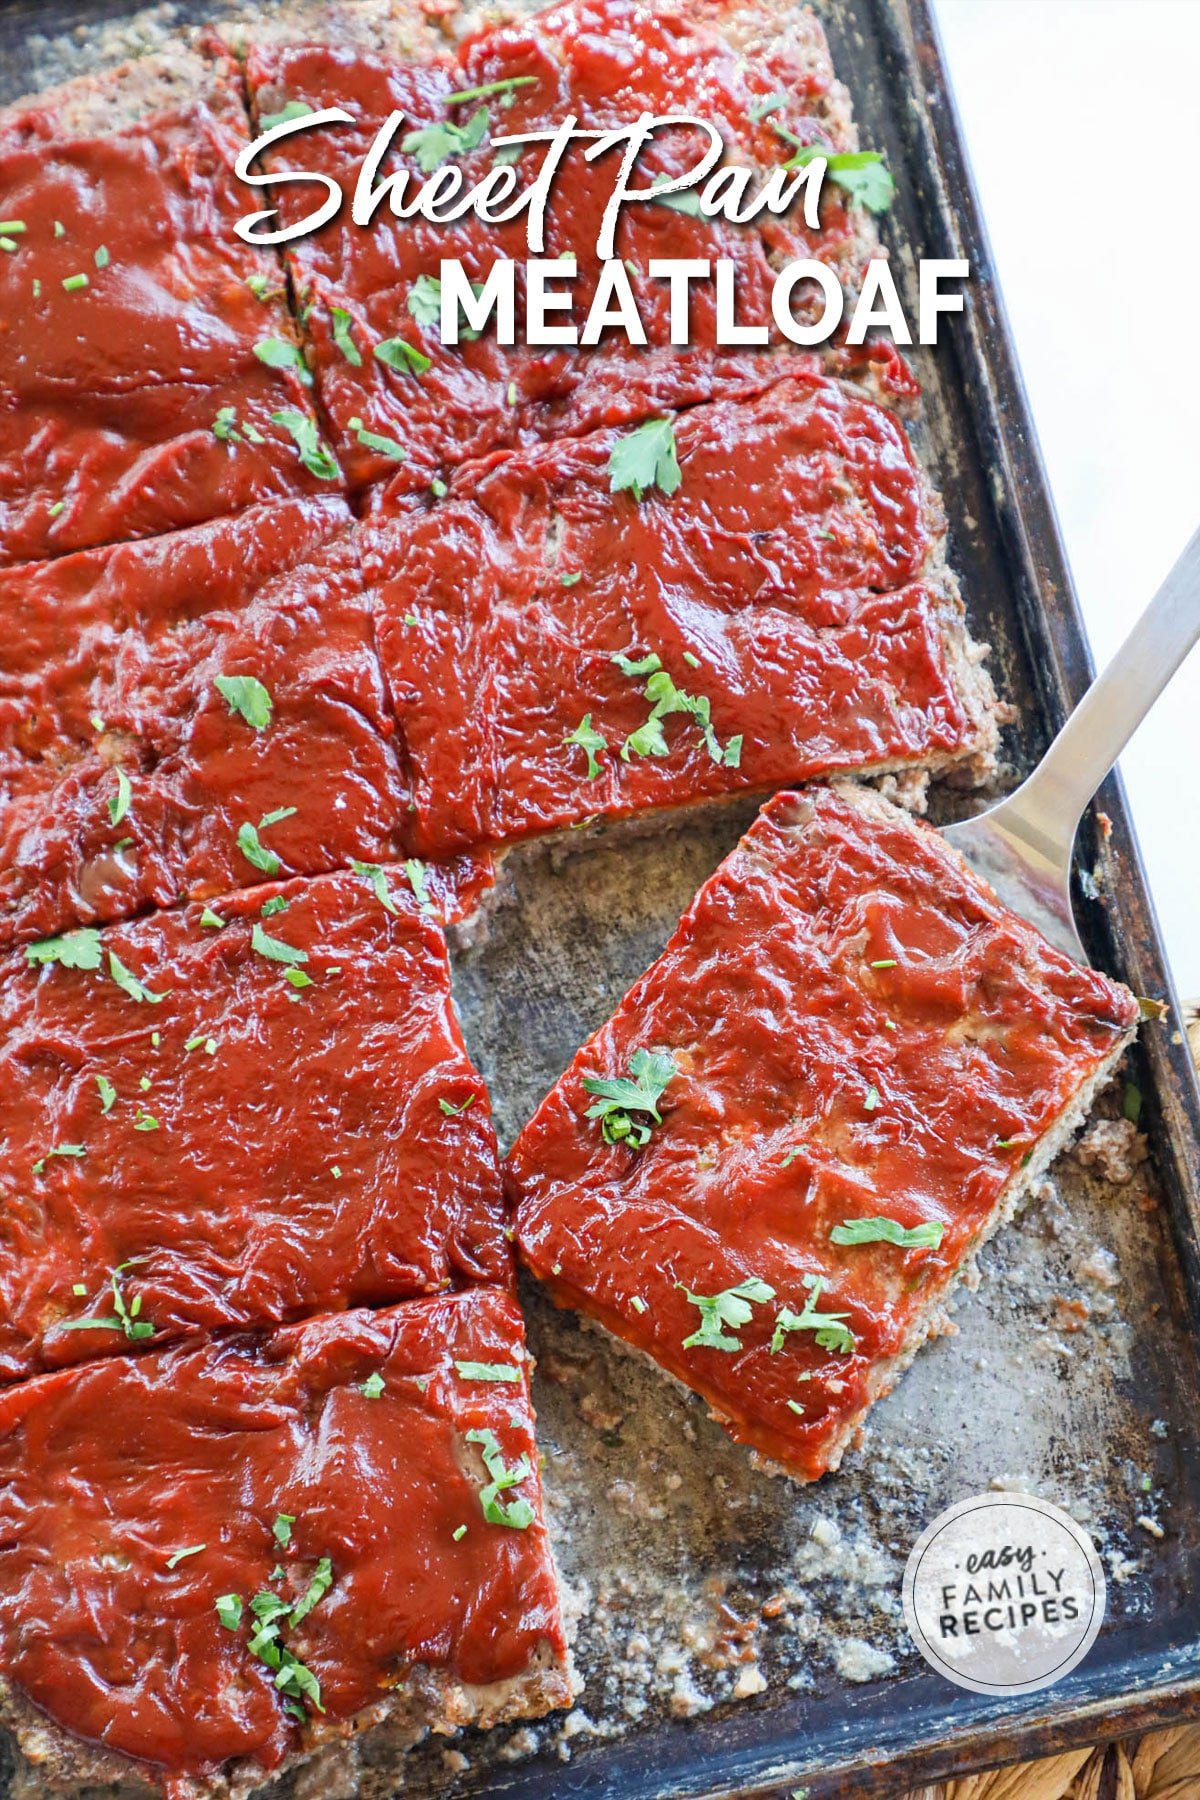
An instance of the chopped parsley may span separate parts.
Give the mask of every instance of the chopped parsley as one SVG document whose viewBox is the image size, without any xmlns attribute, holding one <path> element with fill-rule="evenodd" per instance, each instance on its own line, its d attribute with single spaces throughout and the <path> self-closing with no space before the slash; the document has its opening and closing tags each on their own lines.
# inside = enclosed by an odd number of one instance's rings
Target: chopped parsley
<svg viewBox="0 0 1200 1800">
<path fill-rule="evenodd" d="M 109 973 L 117 985 L 131 998 L 141 1003 L 158 1004 L 165 997 L 163 993 L 154 993 L 135 975 L 124 965 L 114 951 L 110 950 L 108 954 Z"/>
<path fill-rule="evenodd" d="M 323 1556 L 319 1560 L 308 1587 L 302 1597 L 292 1608 L 289 1624 L 293 1626 L 302 1621 L 322 1599 L 332 1585 L 333 1579 L 331 1559 L 327 1556 Z"/>
<path fill-rule="evenodd" d="M 368 881 L 379 903 L 390 913 L 394 915 L 398 914 L 398 909 L 388 889 L 386 873 L 382 866 L 351 858 L 350 866 L 353 871 Z"/>
<path fill-rule="evenodd" d="M 116 769 L 117 791 L 107 802 L 107 808 L 111 824 L 115 826 L 121 823 L 129 811 L 132 793 L 131 782 L 123 769 Z"/>
<path fill-rule="evenodd" d="M 369 1399 L 378 1399 L 384 1391 L 384 1380 L 379 1371 L 373 1371 L 360 1385 L 360 1392 Z"/>
<path fill-rule="evenodd" d="M 485 1519 L 490 1523 L 523 1530 L 533 1523 L 535 1516 L 532 1505 L 520 1495 L 506 1504 L 499 1499 L 500 1494 L 515 1486 L 530 1474 L 529 1458 L 523 1453 L 513 1469 L 507 1469 L 497 1437 L 490 1428 L 469 1430 L 466 1435 L 467 1442 L 479 1445 L 490 1480 L 480 1491 L 479 1498 Z"/>
<path fill-rule="evenodd" d="M 94 971 L 101 967 L 102 949 L 99 931 L 92 927 L 83 927 L 55 937 L 41 940 L 25 947 L 26 960 L 32 965 L 45 965 L 56 963 L 66 968 Z"/>
<path fill-rule="evenodd" d="M 269 277 L 265 273 L 253 272 L 245 277 L 245 284 L 260 302 L 266 303 L 270 297 L 273 290 Z"/>
<path fill-rule="evenodd" d="M 251 946 L 254 951 L 271 961 L 291 965 L 305 964 L 308 960 L 308 952 L 272 937 L 263 930 L 261 924 L 256 921 L 251 932 Z"/>
<path fill-rule="evenodd" d="M 141 1132 L 155 1131 L 161 1128 L 158 1119 L 141 1109 L 134 1120 L 134 1129 Z"/>
<path fill-rule="evenodd" d="M 207 1543 L 200 1543 L 182 1548 L 174 1552 L 167 1560 L 166 1567 L 171 1571 L 182 1561 L 203 1552 L 207 1547 Z"/>
<path fill-rule="evenodd" d="M 475 1103 L 476 1095 L 472 1094 L 464 1101 L 460 1103 L 451 1102 L 443 1097 L 439 1097 L 439 1106 L 444 1115 L 451 1116 L 458 1116 L 464 1113 Z"/>
<path fill-rule="evenodd" d="M 128 1305 L 123 1294 L 120 1277 L 140 1259 L 131 1259 L 115 1267 L 110 1278 L 110 1286 L 113 1299 L 113 1314 L 65 1321 L 61 1325 L 62 1330 L 102 1329 L 122 1331 L 127 1339 L 135 1341 L 153 1336 L 156 1328 L 149 1320 L 140 1317 L 142 1302 L 141 1295 L 136 1295 Z"/>
<path fill-rule="evenodd" d="M 257 828 L 247 820 L 238 828 L 237 843 L 243 855 L 252 865 L 268 875 L 277 875 L 282 865 L 279 856 L 261 843 L 259 835 L 260 831 L 295 814 L 296 808 L 283 808 L 264 815 L 259 821 Z"/>
<path fill-rule="evenodd" d="M 48 1150 L 34 1165 L 34 1174 L 40 1174 L 44 1171 L 45 1163 L 48 1158 L 80 1159 L 86 1154 L 86 1148 L 83 1144 L 65 1143 Z"/>
<path fill-rule="evenodd" d="M 495 95 L 509 94 L 520 88 L 536 84 L 537 79 L 535 75 L 507 77 L 479 86 L 455 91 L 446 96 L 444 104 L 448 106 L 461 103 L 485 99 Z"/>
<path fill-rule="evenodd" d="M 373 353 L 376 359 L 391 369 L 402 372 L 410 372 L 418 377 L 432 368 L 432 360 L 428 355 L 399 336 L 379 341 L 374 347 Z"/>
<path fill-rule="evenodd" d="M 100 245 L 94 253 L 94 263 L 97 270 L 102 271 L 108 267 L 110 262 L 110 254 L 106 246 Z"/>
<path fill-rule="evenodd" d="M 320 439 L 316 423 L 311 416 L 296 409 L 283 409 L 271 414 L 272 421 L 287 430 L 294 440 L 301 464 L 319 479 L 339 480 L 340 469 L 331 451 Z"/>
<path fill-rule="evenodd" d="M 565 588 L 574 587 L 582 578 L 582 571 L 575 571 L 561 574 L 559 578 L 561 586 Z"/>
<path fill-rule="evenodd" d="M 586 1092 L 596 1097 L 584 1116 L 601 1121 L 601 1133 L 605 1142 L 613 1145 L 625 1143 L 634 1148 L 642 1148 L 649 1141 L 653 1125 L 663 1122 L 657 1105 L 664 1091 L 677 1072 L 673 1058 L 668 1054 L 639 1049 L 631 1054 L 628 1076 L 612 1078 L 585 1076 L 582 1084 Z"/>
<path fill-rule="evenodd" d="M 870 962 L 869 967 L 873 970 L 884 970 L 896 967 L 898 962 L 897 958 L 882 958 Z"/>
<path fill-rule="evenodd" d="M 877 1109 L 879 1102 L 879 1095 L 878 1088 L 873 1083 L 867 1088 L 863 1101 L 864 1111 L 871 1112 Z"/>
<path fill-rule="evenodd" d="M 409 292 L 406 303 L 408 312 L 422 328 L 436 328 L 440 321 L 441 283 L 438 278 L 423 273 L 414 282 Z"/>
<path fill-rule="evenodd" d="M 823 1277 L 809 1275 L 804 1277 L 804 1285 L 808 1290 L 802 1312 L 797 1313 L 785 1306 L 778 1313 L 769 1351 L 773 1355 L 783 1348 L 786 1335 L 796 1331 L 813 1331 L 819 1347 L 844 1354 L 853 1353 L 856 1339 L 844 1323 L 845 1314 L 823 1313 L 817 1309 L 817 1301 L 827 1284 Z"/>
<path fill-rule="evenodd" d="M 464 1524 L 460 1524 L 452 1534 L 453 1541 L 458 1542 L 466 1535 L 468 1527 Z"/>
<path fill-rule="evenodd" d="M 632 659 L 624 653 L 615 653 L 611 659 L 622 672 L 631 677 L 648 676 L 643 694 L 651 703 L 651 713 L 645 724 L 627 737 L 620 752 L 622 760 L 628 762 L 634 756 L 669 754 L 661 720 L 680 713 L 695 719 L 700 729 L 701 742 L 713 761 L 723 766 L 735 768 L 740 765 L 744 737 L 739 733 L 722 746 L 711 723 L 711 704 L 707 696 L 691 694 L 677 687 L 655 651 L 639 659 Z"/>
<path fill-rule="evenodd" d="M 287 968 L 284 974 L 284 978 L 294 989 L 302 989 L 313 985 L 312 978 L 303 971 L 296 968 Z"/>
<path fill-rule="evenodd" d="M 641 1296 L 636 1295 L 631 1297 L 630 1305 L 639 1315 L 643 1314 L 648 1310 L 647 1303 Z"/>
<path fill-rule="evenodd" d="M 331 307 L 332 328 L 334 343 L 346 360 L 354 367 L 362 367 L 362 356 L 351 334 L 352 316 L 345 308 Z"/>
<path fill-rule="evenodd" d="M 630 490 L 638 503 L 650 488 L 657 487 L 665 496 L 674 493 L 681 484 L 682 477 L 677 458 L 673 422 L 670 418 L 656 418 L 648 421 L 616 441 L 609 458 L 610 492 Z"/>
<path fill-rule="evenodd" d="M 277 894 L 265 901 L 260 909 L 260 917 L 265 918 L 271 917 L 288 910 L 289 901 L 281 894 Z"/>
<path fill-rule="evenodd" d="M 891 1218 L 878 1217 L 846 1220 L 831 1229 L 830 1238 L 833 1243 L 845 1246 L 884 1242 L 903 1248 L 938 1248 L 944 1233 L 944 1224 L 939 1221 L 928 1221 L 907 1229 Z"/>
<path fill-rule="evenodd" d="M 467 1380 L 477 1380 L 489 1382 L 519 1382 L 521 1378 L 521 1370 L 513 1365 L 498 1363 L 488 1363 L 468 1360 L 455 1362 L 455 1367 L 460 1378 Z"/>
<path fill-rule="evenodd" d="M 253 347 L 254 355 L 268 367 L 275 369 L 294 369 L 304 385 L 312 385 L 313 378 L 299 345 L 288 339 L 270 337 L 257 342 Z"/>
<path fill-rule="evenodd" d="M 115 1086 L 108 1077 L 102 1074 L 98 1074 L 95 1079 L 101 1103 L 102 1113 L 106 1115 L 111 1111 L 117 1097 Z"/>
<path fill-rule="evenodd" d="M 435 910 L 428 888 L 424 864 L 416 859 L 410 859 L 404 864 L 406 874 L 418 903 L 419 909 L 424 913 L 429 913 Z"/>
<path fill-rule="evenodd" d="M 279 1514 L 272 1524 L 272 1534 L 276 1542 L 283 1548 L 289 1547 L 291 1540 L 292 1528 L 296 1521 L 294 1515 Z"/>
<path fill-rule="evenodd" d="M 71 292 L 86 290 L 90 284 L 88 274 L 81 272 L 62 279 L 62 285 L 64 291 Z"/>
<path fill-rule="evenodd" d="M 297 99 L 288 101 L 282 109 L 274 113 L 262 115 L 259 121 L 260 133 L 265 133 L 280 125 L 311 114 L 314 109 L 304 102 Z"/>
<path fill-rule="evenodd" d="M 441 499 L 445 497 L 448 492 L 448 487 L 445 481 L 440 478 L 435 478 L 431 481 L 430 490 L 435 499 Z"/>
<path fill-rule="evenodd" d="M 199 922 L 202 927 L 210 929 L 224 929 L 226 922 L 212 907 L 204 906 Z"/>
<path fill-rule="evenodd" d="M 407 460 L 407 451 L 397 440 L 367 429 L 364 425 L 361 417 L 352 417 L 348 422 L 348 428 L 354 432 L 357 441 L 362 447 L 373 450 L 397 462 Z"/>
<path fill-rule="evenodd" d="M 592 716 L 590 712 L 585 715 L 575 730 L 564 738 L 564 744 L 582 749 L 587 757 L 586 775 L 591 781 L 597 778 L 603 773 L 597 756 L 608 748 L 606 739 L 592 727 Z"/>
<path fill-rule="evenodd" d="M 422 173 L 428 176 L 452 156 L 461 156 L 478 147 L 487 132 L 488 115 L 486 106 L 480 106 L 464 126 L 459 126 L 447 121 L 441 121 L 408 133 L 401 141 L 401 150 L 415 158 Z"/>
<path fill-rule="evenodd" d="M 801 169 L 820 157 L 827 162 L 827 177 L 846 192 L 852 201 L 877 214 L 888 211 L 895 194 L 895 182 L 880 153 L 871 151 L 836 152 L 820 144 L 807 144 L 772 119 L 772 128 L 781 137 L 796 147 L 795 152 L 784 165 L 785 169 Z"/>
<path fill-rule="evenodd" d="M 686 1299 L 700 1310 L 701 1320 L 699 1328 L 682 1342 L 684 1348 L 710 1348 L 728 1352 L 740 1351 L 743 1343 L 733 1332 L 749 1323 L 753 1315 L 753 1304 L 766 1304 L 775 1297 L 775 1290 L 757 1277 L 750 1277 L 737 1285 L 712 1296 L 694 1294 L 680 1283 L 676 1284 L 685 1295 Z"/>
<path fill-rule="evenodd" d="M 263 683 L 253 676 L 221 675 L 214 677 L 214 686 L 229 706 L 230 716 L 240 715 L 247 724 L 257 731 L 267 728 L 271 722 L 273 707 L 271 695 Z"/>
<path fill-rule="evenodd" d="M 239 1595 L 233 1594 L 219 1596 L 215 1602 L 215 1609 L 220 1622 L 226 1629 L 235 1630 L 240 1624 L 244 1605 Z"/>
<path fill-rule="evenodd" d="M 699 195 L 692 189 L 674 192 L 656 197 L 654 203 L 667 207 L 689 216 L 700 217 L 702 213 Z M 664 171 L 654 177 L 651 188 L 659 188 L 673 178 Z"/>
<path fill-rule="evenodd" d="M 233 406 L 229 405 L 219 408 L 212 427 L 213 435 L 222 441 L 233 441 L 239 437 L 236 410 Z"/>
</svg>

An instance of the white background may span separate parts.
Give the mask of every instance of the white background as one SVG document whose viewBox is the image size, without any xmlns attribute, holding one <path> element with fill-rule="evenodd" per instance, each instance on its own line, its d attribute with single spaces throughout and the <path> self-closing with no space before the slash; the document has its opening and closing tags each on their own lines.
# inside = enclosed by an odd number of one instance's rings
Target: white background
<svg viewBox="0 0 1200 1800">
<path fill-rule="evenodd" d="M 1016 346 L 1097 665 L 1111 656 L 1200 519 L 1200 0 L 933 0 Z M 1200 646 L 1124 755 L 1121 764 L 1180 996 L 1200 998 Z"/>
</svg>

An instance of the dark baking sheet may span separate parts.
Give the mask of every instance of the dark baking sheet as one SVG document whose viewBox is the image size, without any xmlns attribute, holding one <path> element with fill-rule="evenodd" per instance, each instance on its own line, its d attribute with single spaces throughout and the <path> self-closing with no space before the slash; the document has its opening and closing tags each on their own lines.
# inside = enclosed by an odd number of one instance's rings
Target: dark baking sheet
<svg viewBox="0 0 1200 1800">
<path fill-rule="evenodd" d="M 528 1294 L 549 1498 L 567 1580 L 590 1579 L 579 1636 L 589 1727 L 568 1741 L 554 1729 L 463 1742 L 469 1767 L 452 1770 L 435 1751 L 405 1769 L 382 1745 L 356 1772 L 356 1793 L 501 1794 L 516 1800 L 716 1800 L 720 1796 L 899 1794 L 916 1783 L 1195 1716 L 1200 1696 L 1200 1599 L 1194 1579 L 1200 1533 L 1199 1379 L 1196 1348 L 1200 1333 L 1200 1102 L 1173 995 L 1172 1024 L 1147 1029 L 1137 1071 L 1164 1213 L 1140 1212 L 1126 1189 L 1094 1190 L 1068 1170 L 1060 1183 L 1079 1240 L 1047 1228 L 1011 1232 L 992 1255 L 982 1295 L 964 1304 L 960 1339 L 931 1348 L 877 1415 L 870 1446 L 840 1475 L 803 1492 L 749 1473 L 745 1459 L 682 1397 L 630 1374 L 624 1360 Z M 927 403 L 922 445 L 947 499 L 952 541 L 975 635 L 991 640 L 1001 692 L 1020 714 L 1006 742 L 1010 781 L 1034 762 L 1091 675 L 1079 617 L 1006 328 L 935 35 L 923 0 L 831 0 L 819 5 L 866 144 L 887 150 L 900 193 L 884 230 L 906 289 L 920 255 L 970 257 L 970 314 L 950 327 L 941 350 L 919 356 Z M 467 1034 L 494 1091 L 501 1133 L 510 1133 L 667 936 L 679 911 L 737 834 L 729 819 L 674 839 L 599 847 L 561 870 L 542 853 L 512 859 L 512 893 L 482 950 L 460 959 L 456 980 Z M 951 1688 L 916 1660 L 895 1619 L 899 1569 L 921 1525 L 950 1502 L 1026 1466 L 1049 1498 L 1084 1498 L 1106 1551 L 1140 1553 L 1137 1576 L 1110 1586 L 1110 1615 L 1093 1653 L 1067 1682 L 1021 1701 L 997 1703 Z M 694 1718 L 677 1718 L 652 1680 L 641 1712 L 628 1708 L 628 1641 L 654 1594 L 677 1594 L 682 1605 L 645 1624 L 656 1650 L 705 1606 L 704 1582 L 715 1575 L 729 1604 L 747 1611 L 781 1583 L 794 1542 L 809 1543 L 819 1519 L 893 1570 L 862 1603 L 846 1599 L 858 1576 L 832 1556 L 798 1577 L 814 1601 L 818 1637 L 763 1643 L 768 1690 L 751 1703 L 723 1699 Z M 1087 827 L 1081 851 L 1109 897 L 1081 907 L 1090 954 L 1144 994 L 1170 993 L 1161 947 L 1119 784 L 1110 780 L 1099 800 L 1112 835 Z M 1043 1366 L 1044 1315 L 1089 1231 L 1121 1246 L 1123 1340 L 1106 1328 L 1076 1361 Z M 135 7 L 120 0 L 11 0 L 0 8 L 0 78 L 6 98 L 44 81 L 51 63 L 33 36 L 126 19 Z M 847 1681 L 822 1660 L 821 1629 L 832 1643 L 894 1633 L 896 1672 L 865 1682 Z M 1138 1540 L 1127 1470 L 1151 1470 L 1163 1541 Z M 239 8 L 183 0 L 158 14 L 181 22 Z M 935 812 L 979 803 L 939 793 Z M 629 1471 L 630 1506 L 611 1500 Z"/>
</svg>

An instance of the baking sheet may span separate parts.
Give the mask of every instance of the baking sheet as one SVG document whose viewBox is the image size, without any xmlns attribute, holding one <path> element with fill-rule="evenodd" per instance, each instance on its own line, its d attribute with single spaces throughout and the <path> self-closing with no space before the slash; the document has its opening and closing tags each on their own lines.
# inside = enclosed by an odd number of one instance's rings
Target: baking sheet
<svg viewBox="0 0 1200 1800">
<path fill-rule="evenodd" d="M 402 1762 L 383 1739 L 369 1742 L 323 1772 L 335 1792 L 431 1794 L 638 1800 L 788 1793 L 897 1794 L 916 1781 L 1168 1720 L 1197 1702 L 1200 1607 L 1191 1578 L 1199 1533 L 1197 1180 L 1200 1104 L 1175 1025 L 1150 1026 L 1134 1077 L 1143 1091 L 1154 1166 L 1113 1187 L 1067 1157 L 1019 1223 L 984 1253 L 984 1285 L 958 1307 L 959 1334 L 925 1350 L 838 1475 L 806 1490 L 758 1473 L 688 1397 L 526 1290 L 548 1508 L 577 1623 L 576 1656 L 588 1688 L 570 1717 L 429 1746 Z M 941 351 L 917 354 L 927 399 L 920 445 L 945 496 L 973 632 L 991 642 L 998 686 L 1020 715 L 1005 741 L 1008 784 L 1031 765 L 1089 676 L 1080 627 L 1010 353 L 930 22 L 919 0 L 832 0 L 820 7 L 866 144 L 886 150 L 900 191 L 884 233 L 909 291 L 918 256 L 969 254 L 975 275 L 970 317 L 951 326 Z M 606 839 L 562 862 L 541 848 L 514 855 L 486 944 L 457 958 L 456 985 L 467 1039 L 492 1089 L 499 1132 L 508 1140 L 589 1033 L 663 945 L 696 888 L 732 845 L 747 814 L 732 811 L 681 832 Z M 899 1595 L 904 1558 L 923 1525 L 946 1505 L 989 1486 L 1022 1488 L 1068 1507 L 1094 1534 L 1109 1573 L 1109 1615 L 1095 1650 L 1070 1679 L 1043 1693 L 999 1704 L 950 1687 L 923 1666 L 904 1633 Z M 1143 993 L 1167 993 L 1162 957 L 1119 790 L 1111 782 L 1101 798 L 1113 835 L 1088 832 L 1081 848 L 1106 897 L 1082 908 L 1092 956 Z M 7 97 L 94 61 L 136 45 L 120 1 L 12 0 L 0 10 L 0 77 Z M 241 9 L 187 2 L 153 8 L 153 30 Z M 38 36 L 84 24 L 94 30 L 65 55 Z M 934 795 L 934 816 L 946 817 L 980 801 L 948 790 Z"/>
</svg>

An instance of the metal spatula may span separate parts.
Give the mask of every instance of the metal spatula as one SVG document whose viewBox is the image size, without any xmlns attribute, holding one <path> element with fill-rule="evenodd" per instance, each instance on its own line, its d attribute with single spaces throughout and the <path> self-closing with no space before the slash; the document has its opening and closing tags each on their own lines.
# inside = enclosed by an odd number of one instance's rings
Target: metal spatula
<svg viewBox="0 0 1200 1800">
<path fill-rule="evenodd" d="M 1074 839 L 1085 808 L 1128 741 L 1200 636 L 1200 531 L 1196 532 L 1107 669 L 1098 677 L 1052 743 L 1038 767 L 1010 796 L 975 818 L 943 828 L 942 835 L 991 883 L 1006 904 L 1035 924 L 1050 941 L 1081 963 L 1088 961 L 1074 920 L 1070 883 Z"/>
</svg>

